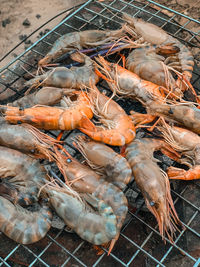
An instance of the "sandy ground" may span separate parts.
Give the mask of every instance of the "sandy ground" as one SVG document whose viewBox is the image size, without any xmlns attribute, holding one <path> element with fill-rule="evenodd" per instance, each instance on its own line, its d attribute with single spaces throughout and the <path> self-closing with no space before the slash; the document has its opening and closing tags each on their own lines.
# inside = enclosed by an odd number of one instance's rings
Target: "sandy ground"
<svg viewBox="0 0 200 267">
<path fill-rule="evenodd" d="M 0 0 L 0 58 L 1 58 L 21 41 L 23 35 L 27 35 L 31 33 L 44 23 L 59 13 L 85 1 L 83 0 L 33 0 Z M 11 53 L 9 57 L 1 63 L 0 68 L 14 58 L 15 53 Z M 22 45 L 20 49 L 17 50 L 17 54 L 21 53 L 29 44 Z M 60 17 L 51 24 L 52 28 L 60 21 L 62 17 Z M 35 37 L 31 38 L 29 42 L 34 42 L 38 39 L 36 35 Z M 26 23 L 28 18 L 28 23 Z"/>
<path fill-rule="evenodd" d="M 0 59 L 13 48 L 27 35 L 31 33 L 48 20 L 53 17 L 59 13 L 76 5 L 85 2 L 84 0 L 25 0 L 0 0 Z M 194 0 L 158 0 L 156 1 L 184 14 L 192 17 L 196 19 L 200 19 L 200 1 Z M 16 55 L 20 53 L 39 38 L 42 36 L 34 36 L 29 39 L 26 44 L 22 44 L 18 49 L 13 52 L 4 60 L 0 63 L 0 67 L 2 67 L 11 61 Z M 51 24 L 48 24 L 48 29 L 43 28 L 41 34 L 53 27 L 60 21 L 61 21 L 62 17 L 57 18 L 59 19 L 53 21 Z M 194 27 L 194 24 L 190 23 L 189 25 L 190 29 L 196 31 L 200 30 Z M 185 21 L 182 17 L 179 23 L 183 25 Z M 65 14 L 63 17 L 67 15 Z"/>
</svg>

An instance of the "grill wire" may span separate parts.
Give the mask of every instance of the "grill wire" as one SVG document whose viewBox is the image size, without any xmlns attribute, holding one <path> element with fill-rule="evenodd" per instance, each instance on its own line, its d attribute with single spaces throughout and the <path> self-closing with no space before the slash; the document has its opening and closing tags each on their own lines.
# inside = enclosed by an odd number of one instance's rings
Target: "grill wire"
<svg viewBox="0 0 200 267">
<path fill-rule="evenodd" d="M 16 243 L 0 233 L 0 266 L 171 266 L 177 262 L 180 266 L 193 266 L 197 267 L 200 263 L 200 251 L 199 247 L 200 241 L 200 202 L 199 198 L 200 188 L 200 184 L 198 181 L 186 182 L 178 182 L 174 181 L 171 183 L 172 191 L 172 196 L 179 216 L 185 228 L 177 233 L 173 244 L 165 237 L 166 245 L 161 239 L 155 219 L 150 213 L 145 211 L 144 201 L 134 182 L 128 186 L 125 190 L 130 203 L 128 215 L 121 231 L 120 237 L 109 257 L 106 255 L 107 250 L 103 247 L 103 253 L 99 256 L 92 246 L 92 245 L 79 238 L 76 234 L 68 233 L 62 229 L 61 230 L 51 229 L 48 233 L 46 237 L 36 244 L 24 246 Z M 118 28 L 123 21 L 120 19 L 122 11 L 134 16 L 140 17 L 161 27 L 173 36 L 187 45 L 194 47 L 199 45 L 199 41 L 200 33 L 194 32 L 187 27 L 191 22 L 196 26 L 200 26 L 200 22 L 187 16 L 172 10 L 152 1 L 117 0 L 101 2 L 89 0 L 82 5 L 74 8 L 70 12 L 66 11 L 67 15 L 65 19 L 10 63 L 0 70 L 0 81 L 1 87 L 0 91 L 1 103 L 6 103 L 21 97 L 27 89 L 23 85 L 26 79 L 26 74 L 36 70 L 38 60 L 43 57 L 50 48 L 56 39 L 65 33 L 75 31 L 82 31 L 88 29 Z M 77 155 L 77 151 L 73 148 L 71 138 L 80 131 L 76 130 L 72 132 L 66 132 L 63 138 L 66 144 L 66 147 L 73 157 Z M 197 57 L 194 58 L 196 63 L 193 74 L 192 83 L 196 91 L 200 86 L 200 75 L 197 65 L 200 63 Z M 185 21 L 184 25 L 179 25 L 176 20 L 184 17 Z M 48 132 L 51 136 L 56 137 L 58 132 L 54 131 Z M 166 16 L 166 11 L 171 13 L 170 17 Z M 107 91 L 107 87 L 102 84 L 103 88 Z M 132 104 L 127 100 L 126 105 Z"/>
</svg>

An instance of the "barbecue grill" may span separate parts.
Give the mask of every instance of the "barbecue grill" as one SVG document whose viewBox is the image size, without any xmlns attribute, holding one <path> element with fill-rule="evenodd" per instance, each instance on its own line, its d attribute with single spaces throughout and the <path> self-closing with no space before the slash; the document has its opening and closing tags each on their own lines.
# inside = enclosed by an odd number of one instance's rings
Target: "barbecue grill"
<svg viewBox="0 0 200 267">
<path fill-rule="evenodd" d="M 63 229 L 51 229 L 45 238 L 34 244 L 25 246 L 16 243 L 0 233 L 0 266 L 105 266 L 200 266 L 200 185 L 199 181 L 183 182 L 171 181 L 172 194 L 177 212 L 184 226 L 177 234 L 173 244 L 167 237 L 164 243 L 161 239 L 155 219 L 152 214 L 145 209 L 145 204 L 140 192 L 134 182 L 128 185 L 125 190 L 129 203 L 129 211 L 121 232 L 119 239 L 109 257 L 106 249 L 102 248 L 102 254 L 98 256 L 93 246 L 80 238 L 76 234 L 67 232 Z M 167 32 L 192 48 L 199 47 L 200 33 L 190 30 L 189 25 L 200 26 L 200 22 L 178 12 L 172 10 L 152 1 L 117 0 L 100 2 L 89 0 L 83 4 L 61 13 L 67 15 L 60 23 L 32 45 L 24 52 L 0 70 L 0 103 L 5 104 L 23 96 L 27 88 L 23 86 L 28 74 L 37 70 L 37 61 L 45 55 L 57 38 L 68 32 L 90 29 L 118 29 L 122 23 L 121 14 L 125 12 L 133 16 L 140 17 L 163 28 Z M 63 137 L 68 151 L 75 157 L 78 153 L 72 144 L 72 138 L 79 132 L 76 130 L 72 132 L 66 132 Z M 192 84 L 197 91 L 200 86 L 200 72 L 198 68 L 200 61 L 196 53 Z M 131 106 L 131 101 L 118 100 L 127 111 Z M 54 18 L 27 37 L 31 37 L 46 27 Z M 47 131 L 50 136 L 57 137 L 57 131 Z M 109 94 L 108 88 L 103 82 L 100 86 Z M 184 26 L 178 23 L 179 19 L 184 18 Z M 14 49 L 16 53 L 18 47 Z M 141 135 L 146 133 L 141 131 Z"/>
</svg>

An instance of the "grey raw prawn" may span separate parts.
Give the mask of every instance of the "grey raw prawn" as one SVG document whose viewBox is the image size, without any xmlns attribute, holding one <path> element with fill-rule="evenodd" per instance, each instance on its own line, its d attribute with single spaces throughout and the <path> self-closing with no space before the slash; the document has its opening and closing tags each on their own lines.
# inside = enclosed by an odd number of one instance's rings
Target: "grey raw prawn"
<svg viewBox="0 0 200 267">
<path fill-rule="evenodd" d="M 111 207 L 116 217 L 117 221 L 117 226 L 116 224 L 117 231 L 115 236 L 112 240 L 108 253 L 110 253 L 113 247 L 119 236 L 120 230 L 125 220 L 128 209 L 128 205 L 127 200 L 125 196 L 121 190 L 112 184 L 107 182 L 103 179 L 89 167 L 84 165 L 80 163 L 76 160 L 71 157 L 69 157 L 66 162 L 65 170 L 68 180 L 66 181 L 69 185 L 71 182 L 71 187 L 76 191 L 80 193 L 87 193 L 98 199 L 102 200 Z"/>
<path fill-rule="evenodd" d="M 56 41 L 51 49 L 44 58 L 39 61 L 39 66 L 43 66 L 53 62 L 55 60 L 59 57 L 63 55 L 65 53 L 73 49 L 77 49 L 79 50 L 83 48 L 95 47 L 96 46 L 105 44 L 110 42 L 111 41 L 117 40 L 122 36 L 124 32 L 123 27 L 121 29 L 110 31 L 112 30 L 89 30 L 78 32 L 74 32 L 68 33 L 64 35 L 57 40 Z"/>
<path fill-rule="evenodd" d="M 13 195 L 9 196 L 13 203 L 21 205 L 29 205 L 38 200 L 37 196 L 39 189 L 42 185 L 46 183 L 46 173 L 44 168 L 40 165 L 39 161 L 32 158 L 18 151 L 8 148 L 4 147 L 0 147 L 0 175 L 2 182 L 6 184 L 10 188 L 13 193 Z M 1 184 L 0 186 L 0 192 L 1 190 Z"/>
<path fill-rule="evenodd" d="M 153 157 L 153 151 L 162 149 L 162 151 L 169 150 L 169 146 L 162 141 L 157 139 L 143 138 L 145 139 L 137 139 L 127 146 L 125 153 L 128 161 L 131 167 L 136 183 L 140 189 L 143 195 L 148 209 L 152 212 L 156 219 L 158 223 L 161 236 L 164 237 L 165 232 L 172 242 L 173 234 L 177 228 L 176 224 L 180 224 L 180 221 L 174 207 L 173 201 L 171 197 L 170 190 L 170 186 L 169 181 L 167 176 L 159 167 L 156 163 L 156 161 Z"/>
<path fill-rule="evenodd" d="M 175 57 L 175 62 L 174 62 L 169 65 L 181 71 L 183 75 L 183 79 L 187 80 L 185 81 L 190 81 L 191 78 L 194 65 L 194 59 L 189 49 L 177 39 L 173 37 L 168 34 L 161 28 L 151 23 L 142 20 L 142 19 L 138 18 L 134 18 L 124 13 L 123 16 L 124 21 L 128 23 L 128 25 L 131 29 L 132 32 L 132 30 L 141 38 L 141 42 L 142 40 L 149 43 L 149 44 L 165 46 L 163 45 L 173 45 L 179 48 L 180 50 L 177 54 L 178 59 L 177 61 Z"/>
<path fill-rule="evenodd" d="M 52 213 L 51 213 L 49 208 L 43 204 L 37 212 L 32 212 L 25 209 L 18 205 L 13 204 L 8 200 L 0 196 L 0 230 L 7 236 L 18 243 L 23 244 L 31 244 L 36 242 L 43 238 L 47 233 L 51 226 Z"/>
<path fill-rule="evenodd" d="M 125 158 L 116 152 L 111 148 L 102 143 L 93 141 L 89 139 L 80 136 L 76 141 L 78 148 L 85 158 L 90 167 L 102 174 L 105 180 L 112 183 L 118 187 L 123 190 L 130 181 L 132 177 L 132 171 L 129 164 Z"/>
<path fill-rule="evenodd" d="M 173 77 L 170 70 L 166 64 L 165 63 L 165 59 L 164 54 L 173 54 L 177 53 L 178 48 L 171 46 L 162 46 L 162 47 L 154 45 L 155 46 L 148 46 L 140 48 L 134 49 L 129 55 L 126 60 L 126 65 L 127 69 L 133 72 L 143 79 L 164 87 L 166 88 L 170 88 L 172 92 L 178 96 L 182 97 L 183 93 L 176 83 L 176 81 Z"/>
<path fill-rule="evenodd" d="M 50 199 L 50 202 L 53 207 L 58 215 L 63 219 L 65 223 L 77 233 L 80 237 L 89 242 L 96 245 L 100 245 L 109 242 L 113 238 L 114 238 L 117 232 L 116 223 L 116 217 L 113 212 L 112 208 L 108 205 L 102 200 L 89 196 L 91 195 L 85 196 L 86 200 L 91 204 L 92 208 L 85 202 L 82 201 L 74 195 L 69 192 L 65 190 L 57 189 L 56 188 L 47 186 L 45 189 Z"/>
<path fill-rule="evenodd" d="M 82 54 L 79 57 L 80 61 L 84 61 L 84 65 L 80 67 L 72 67 L 69 69 L 65 67 L 57 67 L 45 73 L 46 74 L 39 75 L 34 78 L 30 80 L 26 83 L 27 86 L 36 87 L 41 86 L 39 85 L 46 86 L 62 88 L 70 88 L 81 89 L 85 86 L 90 86 L 90 83 L 95 84 L 100 80 L 94 71 L 94 64 L 92 60 L 88 57 Z"/>
<path fill-rule="evenodd" d="M 73 90 L 65 88 L 67 89 L 65 89 L 53 87 L 43 87 L 42 89 L 38 91 L 28 95 L 26 95 L 23 97 L 11 103 L 8 103 L 9 106 L 17 107 L 26 108 L 32 107 L 36 105 L 44 105 L 51 106 L 57 104 L 61 100 L 63 96 L 66 96 Z"/>
<path fill-rule="evenodd" d="M 172 121 L 177 123 L 198 134 L 200 134 L 200 109 L 199 109 L 192 105 L 185 103 L 186 104 L 179 103 L 171 104 L 167 104 L 154 102 L 153 105 L 149 106 L 147 110 L 149 114 L 159 116 L 163 116 L 168 120 L 172 120 Z"/>
<path fill-rule="evenodd" d="M 19 125 L 14 125 L 8 124 L 3 118 L 0 122 L 0 145 L 3 146 L 21 151 L 21 152 L 41 158 L 46 158 L 52 161 L 54 156 L 53 151 L 53 147 L 60 143 L 58 141 L 39 131 L 39 130 L 32 126 L 27 124 Z"/>
</svg>

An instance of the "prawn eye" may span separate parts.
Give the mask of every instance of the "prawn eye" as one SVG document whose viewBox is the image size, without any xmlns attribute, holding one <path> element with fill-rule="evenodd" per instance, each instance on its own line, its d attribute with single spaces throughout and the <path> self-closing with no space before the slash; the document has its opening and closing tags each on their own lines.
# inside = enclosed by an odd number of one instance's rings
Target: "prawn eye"
<svg viewBox="0 0 200 267">
<path fill-rule="evenodd" d="M 154 200 L 153 202 L 152 200 L 150 203 L 150 206 L 154 206 L 155 204 Z"/>
<path fill-rule="evenodd" d="M 23 107 L 19 107 L 19 111 L 23 111 L 25 109 Z"/>
<path fill-rule="evenodd" d="M 17 124 L 22 124 L 22 122 L 21 121 L 17 121 Z"/>
<path fill-rule="evenodd" d="M 71 163 L 72 161 L 69 157 L 67 160 L 67 163 Z"/>
<path fill-rule="evenodd" d="M 42 83 L 44 81 L 41 79 L 40 78 L 39 83 Z"/>
</svg>

